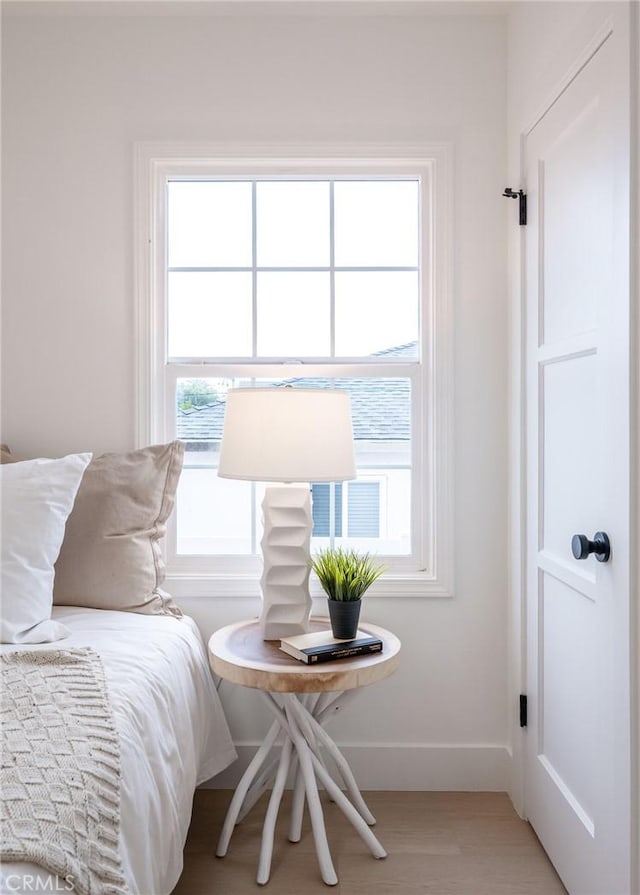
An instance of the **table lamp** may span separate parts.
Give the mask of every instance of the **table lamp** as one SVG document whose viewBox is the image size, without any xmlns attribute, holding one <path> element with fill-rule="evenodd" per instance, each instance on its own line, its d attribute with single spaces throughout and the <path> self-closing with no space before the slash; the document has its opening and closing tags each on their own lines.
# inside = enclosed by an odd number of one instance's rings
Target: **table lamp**
<svg viewBox="0 0 640 895">
<path fill-rule="evenodd" d="M 262 539 L 263 569 L 261 580 L 262 602 L 260 625 L 263 639 L 270 640 L 308 632 L 311 607 L 309 589 L 310 559 L 309 550 L 312 526 L 311 496 L 309 483 L 343 481 L 356 477 L 350 401 L 350 395 L 344 390 L 298 388 L 286 386 L 273 388 L 238 388 L 228 390 L 218 475 L 225 478 L 282 483 L 267 487 L 263 503 L 263 535 Z"/>
</svg>

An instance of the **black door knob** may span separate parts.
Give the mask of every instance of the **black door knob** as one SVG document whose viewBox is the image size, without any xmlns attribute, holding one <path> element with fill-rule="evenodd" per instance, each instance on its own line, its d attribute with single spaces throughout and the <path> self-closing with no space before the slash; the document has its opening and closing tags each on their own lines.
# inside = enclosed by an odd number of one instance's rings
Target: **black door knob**
<svg viewBox="0 0 640 895">
<path fill-rule="evenodd" d="M 573 536 L 571 544 L 572 553 L 575 559 L 580 560 L 586 559 L 592 552 L 598 562 L 606 562 L 610 559 L 611 551 L 610 542 L 608 536 L 605 532 L 596 532 L 592 541 L 587 536 L 582 534 L 577 534 Z"/>
</svg>

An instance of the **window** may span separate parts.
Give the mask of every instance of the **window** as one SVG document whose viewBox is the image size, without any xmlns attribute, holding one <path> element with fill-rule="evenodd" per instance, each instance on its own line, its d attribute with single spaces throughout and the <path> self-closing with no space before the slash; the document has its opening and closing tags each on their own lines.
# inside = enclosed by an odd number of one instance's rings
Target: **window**
<svg viewBox="0 0 640 895">
<path fill-rule="evenodd" d="M 170 575 L 185 586 L 207 593 L 244 580 L 248 592 L 256 592 L 260 556 L 262 484 L 221 479 L 216 474 L 227 390 L 245 386 L 336 388 L 350 391 L 358 474 L 354 482 L 313 484 L 313 549 L 335 543 L 384 555 L 397 578 L 416 583 L 415 593 L 446 591 L 441 568 L 438 576 L 435 532 L 438 524 L 433 485 L 439 475 L 434 456 L 435 433 L 434 352 L 433 164 L 407 162 L 274 160 L 164 159 L 155 162 L 144 147 L 139 156 L 141 203 L 154 211 L 147 244 L 140 227 L 140 252 L 152 245 L 147 277 L 142 277 L 140 327 L 149 327 L 148 350 L 141 364 L 141 382 L 146 382 L 148 399 L 140 427 L 142 441 L 180 438 L 186 442 L 185 463 L 166 547 Z M 438 534 L 446 543 L 445 518 Z"/>
</svg>

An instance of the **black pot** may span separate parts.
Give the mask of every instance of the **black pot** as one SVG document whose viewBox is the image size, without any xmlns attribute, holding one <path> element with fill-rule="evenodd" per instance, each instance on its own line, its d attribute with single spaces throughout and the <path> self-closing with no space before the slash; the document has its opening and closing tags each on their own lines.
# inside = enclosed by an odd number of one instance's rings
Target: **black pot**
<svg viewBox="0 0 640 895">
<path fill-rule="evenodd" d="M 361 605 L 361 600 L 345 601 L 338 601 L 329 599 L 328 603 L 332 632 L 334 638 L 344 640 L 351 640 L 355 638 L 357 631 Z"/>
</svg>

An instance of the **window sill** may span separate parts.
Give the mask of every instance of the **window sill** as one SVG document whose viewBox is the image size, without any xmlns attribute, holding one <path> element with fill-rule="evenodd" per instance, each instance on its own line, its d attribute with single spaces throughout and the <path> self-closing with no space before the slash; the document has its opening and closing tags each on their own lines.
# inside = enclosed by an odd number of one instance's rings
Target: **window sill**
<svg viewBox="0 0 640 895">
<path fill-rule="evenodd" d="M 188 597 L 204 597 L 218 599 L 225 599 L 237 597 L 260 597 L 260 585 L 258 577 L 246 575 L 209 575 L 180 573 L 167 576 L 163 586 L 175 598 Z M 431 599 L 452 598 L 454 589 L 441 580 L 426 573 L 415 572 L 402 575 L 398 574 L 388 574 L 373 585 L 367 593 L 367 598 L 424 598 Z M 312 598 L 323 598 L 325 594 L 316 582 L 312 582 L 310 588 Z"/>
</svg>

